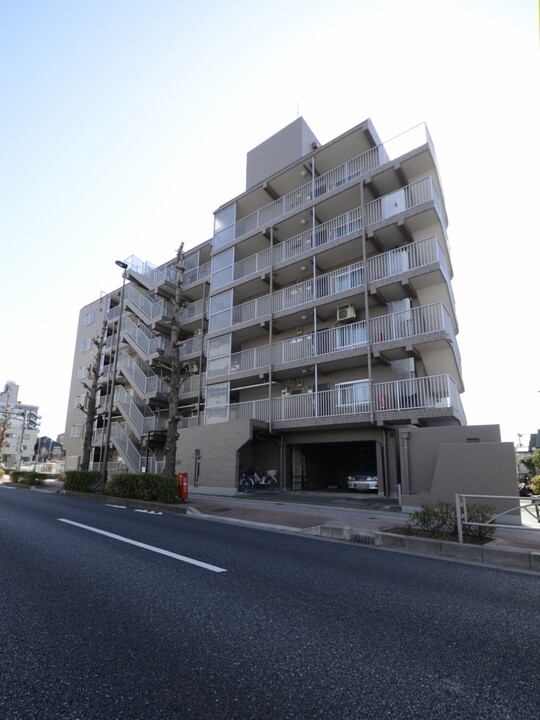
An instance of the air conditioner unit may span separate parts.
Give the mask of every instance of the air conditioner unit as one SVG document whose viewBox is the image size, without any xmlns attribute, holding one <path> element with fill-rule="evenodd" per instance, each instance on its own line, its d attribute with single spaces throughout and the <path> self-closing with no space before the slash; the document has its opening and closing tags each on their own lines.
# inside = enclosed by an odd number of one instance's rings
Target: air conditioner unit
<svg viewBox="0 0 540 720">
<path fill-rule="evenodd" d="M 357 318 L 356 317 L 356 311 L 354 307 L 350 305 L 345 306 L 337 308 L 337 321 L 343 321 Z"/>
<path fill-rule="evenodd" d="M 194 374 L 198 373 L 198 364 L 196 363 L 190 363 L 189 366 L 189 373 Z"/>
<path fill-rule="evenodd" d="M 288 388 L 283 388 L 281 391 L 281 395 L 283 396 L 287 396 L 291 393 L 290 392 Z"/>
<path fill-rule="evenodd" d="M 201 328 L 196 328 L 194 331 L 194 337 L 200 336 L 202 333 L 202 332 Z"/>
<path fill-rule="evenodd" d="M 231 370 L 232 369 L 234 371 L 238 371 L 240 368 L 240 364 L 237 362 L 233 363 Z"/>
</svg>

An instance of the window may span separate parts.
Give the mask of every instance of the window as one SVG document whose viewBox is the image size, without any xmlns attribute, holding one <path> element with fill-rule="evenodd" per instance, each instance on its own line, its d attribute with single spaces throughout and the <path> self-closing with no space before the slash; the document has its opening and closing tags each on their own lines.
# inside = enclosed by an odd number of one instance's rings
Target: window
<svg viewBox="0 0 540 720">
<path fill-rule="evenodd" d="M 79 424 L 77 425 L 73 425 L 71 428 L 70 437 L 73 438 L 80 438 L 82 435 L 82 426 L 83 425 Z"/>
<path fill-rule="evenodd" d="M 95 318 L 95 313 L 93 312 L 88 312 L 90 313 L 85 314 L 83 322 L 85 327 L 93 323 Z"/>
<path fill-rule="evenodd" d="M 86 338 L 81 341 L 81 352 L 84 352 L 90 350 L 92 343 L 92 339 L 90 338 Z"/>
<path fill-rule="evenodd" d="M 84 379 L 88 377 L 89 366 L 80 366 L 78 372 L 78 379 Z"/>
<path fill-rule="evenodd" d="M 77 395 L 75 399 L 75 407 L 78 408 L 80 407 L 85 408 L 86 406 L 86 402 L 87 396 L 86 392 L 81 394 Z"/>
</svg>

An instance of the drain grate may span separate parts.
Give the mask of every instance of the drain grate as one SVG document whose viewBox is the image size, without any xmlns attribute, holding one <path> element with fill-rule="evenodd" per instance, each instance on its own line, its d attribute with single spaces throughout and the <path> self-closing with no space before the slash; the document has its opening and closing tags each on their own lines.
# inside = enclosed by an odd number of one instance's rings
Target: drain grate
<svg viewBox="0 0 540 720">
<path fill-rule="evenodd" d="M 355 543 L 366 545 L 375 545 L 375 537 L 371 535 L 357 534 L 351 535 L 351 541 Z"/>
</svg>

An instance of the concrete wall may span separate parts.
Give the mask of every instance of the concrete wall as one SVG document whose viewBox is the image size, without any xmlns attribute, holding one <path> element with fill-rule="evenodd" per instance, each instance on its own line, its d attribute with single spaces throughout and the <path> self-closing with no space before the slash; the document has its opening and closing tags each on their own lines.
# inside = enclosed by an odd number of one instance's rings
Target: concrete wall
<svg viewBox="0 0 540 720">
<path fill-rule="evenodd" d="M 237 493 L 238 467 L 238 452 L 244 444 L 250 440 L 253 432 L 251 420 L 241 420 L 236 422 L 194 427 L 181 430 L 177 448 L 177 472 L 188 472 L 189 493 L 233 495 Z M 196 450 L 200 451 L 198 486 L 194 486 L 196 467 Z"/>
<path fill-rule="evenodd" d="M 246 190 L 252 188 L 313 151 L 312 143 L 318 143 L 317 139 L 302 117 L 298 119 L 247 153 L 246 180 Z"/>
<path fill-rule="evenodd" d="M 513 443 L 500 443 L 500 426 L 490 425 L 486 426 L 472 426 L 429 428 L 419 428 L 410 426 L 399 430 L 401 476 L 404 507 L 416 507 L 437 501 L 454 502 L 456 493 L 467 494 L 515 496 L 518 505 L 517 478 Z M 497 513 L 514 507 L 514 501 L 476 500 L 472 499 L 468 502 L 486 502 L 495 506 Z M 520 515 L 517 511 L 509 514 L 508 523 Z"/>
</svg>

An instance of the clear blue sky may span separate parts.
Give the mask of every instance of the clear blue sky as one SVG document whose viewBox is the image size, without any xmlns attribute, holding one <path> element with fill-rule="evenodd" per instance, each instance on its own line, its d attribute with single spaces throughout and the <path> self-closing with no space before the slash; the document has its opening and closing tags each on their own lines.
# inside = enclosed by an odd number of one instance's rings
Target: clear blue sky
<svg viewBox="0 0 540 720">
<path fill-rule="evenodd" d="M 465 386 L 463 401 L 469 423 L 500 423 L 504 440 L 517 441 L 517 432 L 528 434 L 540 426 L 538 302 L 539 254 L 538 246 L 539 76 L 538 6 L 536 0 L 272 0 L 201 0 L 195 4 L 182 0 L 3 0 L 0 4 L 0 176 L 1 317 L 0 385 L 9 379 L 20 384 L 20 400 L 41 406 L 42 433 L 54 437 L 64 429 L 77 319 L 80 308 L 122 281 L 114 261 L 133 255 L 158 264 L 172 258 L 181 240 L 187 248 L 211 237 L 213 210 L 244 189 L 246 152 L 301 114 L 323 144 L 370 116 L 384 141 L 425 120 L 436 145 L 447 205 Z"/>
</svg>

